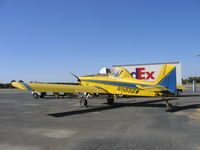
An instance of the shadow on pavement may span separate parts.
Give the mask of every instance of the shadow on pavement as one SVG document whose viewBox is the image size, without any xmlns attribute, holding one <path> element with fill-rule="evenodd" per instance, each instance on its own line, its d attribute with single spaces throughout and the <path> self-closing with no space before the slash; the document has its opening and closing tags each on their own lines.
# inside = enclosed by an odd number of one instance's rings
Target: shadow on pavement
<svg viewBox="0 0 200 150">
<path fill-rule="evenodd" d="M 176 112 L 184 110 L 195 109 L 200 108 L 200 104 L 190 104 L 192 105 L 180 106 L 174 106 L 173 109 L 168 112 Z"/>
<path fill-rule="evenodd" d="M 181 97 L 200 97 L 200 95 L 194 94 L 196 95 L 181 95 Z"/>
<path fill-rule="evenodd" d="M 92 108 L 88 107 L 80 110 L 76 110 L 72 111 L 64 112 L 49 114 L 47 115 L 51 116 L 56 117 L 61 117 L 73 115 L 82 114 L 87 113 L 107 110 L 123 107 L 161 107 L 165 108 L 166 107 L 165 103 L 161 104 L 157 104 L 157 102 L 165 102 L 166 100 L 154 100 L 152 101 L 139 102 L 129 103 L 121 103 L 123 102 L 113 103 L 115 104 L 105 106 Z M 169 101 L 176 100 L 179 98 L 168 98 L 167 100 Z M 153 103 L 155 104 L 152 104 Z"/>
</svg>

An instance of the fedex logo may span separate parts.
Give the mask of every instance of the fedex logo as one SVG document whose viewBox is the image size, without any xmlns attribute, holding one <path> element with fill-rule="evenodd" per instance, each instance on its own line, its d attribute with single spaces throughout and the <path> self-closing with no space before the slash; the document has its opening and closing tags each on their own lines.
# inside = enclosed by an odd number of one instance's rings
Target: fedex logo
<svg viewBox="0 0 200 150">
<path fill-rule="evenodd" d="M 134 77 L 137 79 L 145 80 L 146 78 L 146 80 L 149 79 L 155 79 L 154 75 L 155 71 L 150 72 L 146 72 L 145 69 L 146 68 L 136 68 L 136 71 L 131 73 L 131 74 L 136 76 Z"/>
</svg>

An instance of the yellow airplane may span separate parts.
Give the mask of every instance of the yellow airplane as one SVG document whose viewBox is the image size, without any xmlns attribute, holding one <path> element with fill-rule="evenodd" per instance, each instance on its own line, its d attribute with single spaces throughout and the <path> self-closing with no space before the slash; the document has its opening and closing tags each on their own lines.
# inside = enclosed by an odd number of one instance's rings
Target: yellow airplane
<svg viewBox="0 0 200 150">
<path fill-rule="evenodd" d="M 156 97 L 160 97 L 164 98 L 167 96 L 172 96 L 177 93 L 176 80 L 176 66 L 169 64 L 164 64 L 157 78 L 154 82 L 148 82 L 139 80 L 132 77 L 129 71 L 124 68 L 119 67 L 114 69 L 110 74 L 106 75 L 100 74 L 88 76 L 77 77 L 78 81 L 79 81 L 80 85 L 71 85 L 53 84 L 35 83 L 13 82 L 11 83 L 13 87 L 20 88 L 18 89 L 25 90 L 36 91 L 42 93 L 48 92 L 59 93 L 87 93 L 86 96 L 82 96 L 80 101 L 80 105 L 87 106 L 87 99 L 92 95 L 100 94 L 107 95 L 107 103 L 111 104 L 117 99 L 118 95 L 139 96 Z M 171 109 L 173 105 L 171 105 L 166 98 L 166 106 Z"/>
</svg>

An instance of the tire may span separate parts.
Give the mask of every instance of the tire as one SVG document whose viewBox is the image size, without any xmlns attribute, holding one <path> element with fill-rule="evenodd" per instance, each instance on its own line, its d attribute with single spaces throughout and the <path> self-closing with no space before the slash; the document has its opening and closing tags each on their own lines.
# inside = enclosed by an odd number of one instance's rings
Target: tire
<svg viewBox="0 0 200 150">
<path fill-rule="evenodd" d="M 42 94 L 41 92 L 40 98 L 44 98 L 45 94 L 45 92 L 43 92 Z"/>
<path fill-rule="evenodd" d="M 85 98 L 81 98 L 80 101 L 80 106 L 87 107 L 88 102 L 87 101 Z"/>
<path fill-rule="evenodd" d="M 178 97 L 180 97 L 182 93 L 182 91 L 178 91 L 176 95 Z"/>
<path fill-rule="evenodd" d="M 107 103 L 109 104 L 113 104 L 114 102 L 114 98 L 109 98 L 111 97 L 107 98 Z"/>
<path fill-rule="evenodd" d="M 38 93 L 34 93 L 32 94 L 34 99 L 38 99 L 39 97 Z"/>
</svg>

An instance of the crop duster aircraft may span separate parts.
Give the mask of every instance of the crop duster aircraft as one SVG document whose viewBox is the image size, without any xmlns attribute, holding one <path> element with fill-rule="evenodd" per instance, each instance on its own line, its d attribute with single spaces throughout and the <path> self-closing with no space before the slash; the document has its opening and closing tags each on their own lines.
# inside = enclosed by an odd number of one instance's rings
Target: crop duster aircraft
<svg viewBox="0 0 200 150">
<path fill-rule="evenodd" d="M 87 106 L 87 99 L 92 95 L 98 94 L 107 95 L 107 103 L 112 104 L 116 98 L 120 95 L 135 96 L 158 97 L 164 98 L 167 96 L 172 96 L 177 93 L 176 82 L 176 66 L 169 64 L 163 65 L 157 78 L 154 82 L 148 82 L 139 80 L 132 77 L 129 71 L 124 68 L 119 67 L 114 69 L 111 73 L 106 75 L 100 74 L 88 76 L 77 77 L 78 81 L 81 85 L 69 85 L 53 84 L 35 83 L 13 82 L 12 81 L 11 85 L 22 90 L 26 90 L 35 91 L 43 93 L 47 92 L 60 93 L 88 93 L 84 96 L 81 96 L 80 105 Z M 173 105 L 171 105 L 166 98 L 166 106 L 171 109 Z"/>
</svg>

